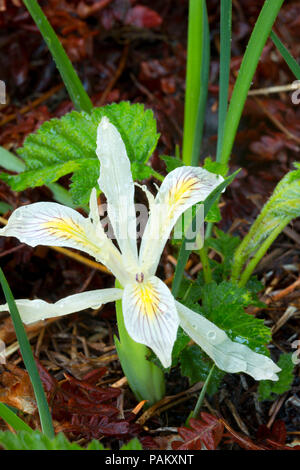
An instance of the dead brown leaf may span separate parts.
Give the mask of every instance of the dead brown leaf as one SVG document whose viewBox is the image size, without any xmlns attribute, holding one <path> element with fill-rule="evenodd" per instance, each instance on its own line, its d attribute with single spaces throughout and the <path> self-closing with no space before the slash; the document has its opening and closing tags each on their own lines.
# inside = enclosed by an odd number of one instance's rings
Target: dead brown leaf
<svg viewBox="0 0 300 470">
<path fill-rule="evenodd" d="M 12 364 L 5 364 L 0 367 L 0 402 L 1 402 L 14 407 L 22 411 L 30 414 L 34 414 L 37 408 L 33 390 L 28 373 L 19 367 Z"/>
</svg>

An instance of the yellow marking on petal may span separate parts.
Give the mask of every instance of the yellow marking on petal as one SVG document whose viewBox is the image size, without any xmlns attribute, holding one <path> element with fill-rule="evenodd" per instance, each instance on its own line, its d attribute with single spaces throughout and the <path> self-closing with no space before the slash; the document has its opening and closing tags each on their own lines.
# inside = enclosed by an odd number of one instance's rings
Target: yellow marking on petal
<svg viewBox="0 0 300 470">
<path fill-rule="evenodd" d="M 134 292 L 134 296 L 136 305 L 140 313 L 149 317 L 150 318 L 154 316 L 159 307 L 159 298 L 158 293 L 151 283 L 140 283 L 135 287 Z"/>
<path fill-rule="evenodd" d="M 199 180 L 193 175 L 185 175 L 183 179 L 177 180 L 174 186 L 170 189 L 168 194 L 167 201 L 170 207 L 169 215 L 167 216 L 172 217 L 174 213 L 180 205 L 184 204 L 194 190 L 197 189 L 197 185 L 199 184 Z"/>
<path fill-rule="evenodd" d="M 99 247 L 91 242 L 87 236 L 84 227 L 81 226 L 72 219 L 70 218 L 66 219 L 56 218 L 46 222 L 42 223 L 41 226 L 47 229 L 52 236 L 66 240 L 73 240 L 78 243 L 88 248 L 89 247 L 96 251 L 99 250 Z"/>
</svg>

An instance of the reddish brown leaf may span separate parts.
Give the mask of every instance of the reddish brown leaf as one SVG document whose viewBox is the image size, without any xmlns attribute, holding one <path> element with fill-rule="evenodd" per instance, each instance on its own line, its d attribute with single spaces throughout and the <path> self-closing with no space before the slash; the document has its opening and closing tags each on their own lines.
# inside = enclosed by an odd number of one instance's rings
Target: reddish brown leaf
<svg viewBox="0 0 300 470">
<path fill-rule="evenodd" d="M 121 391 L 112 387 L 102 388 L 92 385 L 89 381 L 94 379 L 105 373 L 106 369 L 102 368 L 99 370 L 93 371 L 88 374 L 88 381 L 81 381 L 74 378 L 66 374 L 66 381 L 59 382 L 51 376 L 47 370 L 37 361 L 36 361 L 41 379 L 45 390 L 47 393 L 48 401 L 52 407 L 53 416 L 59 421 L 66 418 L 71 419 L 72 415 L 85 416 L 96 416 L 100 417 L 107 416 L 116 416 L 119 412 L 118 408 L 111 403 L 107 404 L 102 402 L 110 401 L 120 395 Z"/>
<path fill-rule="evenodd" d="M 195 419 L 191 418 L 189 423 L 192 429 L 185 427 L 180 427 L 178 430 L 179 434 L 183 441 L 176 441 L 172 442 L 172 448 L 175 450 L 201 450 L 203 445 L 209 450 L 215 450 L 222 438 L 224 426 L 219 419 L 212 415 L 204 412 L 201 412 L 201 419 Z"/>
<path fill-rule="evenodd" d="M 70 422 L 65 422 L 56 427 L 56 432 L 72 433 L 78 437 L 84 437 L 89 439 L 93 438 L 98 439 L 104 436 L 112 436 L 116 438 L 130 438 L 138 435 L 142 432 L 142 427 L 125 419 L 119 420 L 111 420 L 110 418 L 106 417 L 99 418 L 98 416 L 86 417 L 88 416 L 74 416 Z M 154 445 L 152 441 L 148 440 L 147 442 L 149 446 Z"/>
<path fill-rule="evenodd" d="M 81 381 L 74 378 L 66 374 L 65 375 L 67 382 L 62 383 L 61 389 L 69 393 L 76 393 L 77 397 L 82 397 L 90 400 L 94 403 L 99 403 L 107 401 L 117 397 L 121 394 L 121 390 L 117 388 L 109 387 L 103 388 L 97 387 L 85 381 Z"/>
<path fill-rule="evenodd" d="M 270 439 L 277 443 L 281 445 L 285 445 L 287 435 L 285 423 L 281 420 L 276 420 L 278 421 L 275 421 L 271 429 L 270 429 L 265 425 L 261 425 L 258 430 L 257 433 L 257 440 L 259 441 L 263 441 L 267 439 Z"/>
<path fill-rule="evenodd" d="M 158 13 L 151 9 L 145 6 L 141 5 L 137 5 L 128 11 L 125 20 L 125 24 L 131 25 L 140 28 L 150 28 L 160 26 L 162 22 L 162 18 Z"/>
<path fill-rule="evenodd" d="M 83 378 L 83 382 L 84 381 L 87 383 L 94 385 L 96 385 L 96 384 L 100 378 L 102 378 L 107 372 L 108 371 L 107 367 L 100 367 L 102 368 L 92 370 L 86 374 Z"/>
<path fill-rule="evenodd" d="M 278 420 L 276 421 L 275 421 L 272 427 L 272 431 L 271 435 L 273 439 L 274 440 L 280 444 L 284 444 L 286 443 L 287 433 L 285 424 L 282 420 Z"/>
<path fill-rule="evenodd" d="M 229 442 L 235 442 L 242 448 L 246 450 L 264 450 L 262 447 L 255 444 L 251 441 L 251 439 L 246 436 L 241 435 L 232 429 L 229 425 L 225 420 L 221 419 L 221 421 L 225 427 L 227 429 L 228 433 L 224 434 L 224 437 L 230 437 Z"/>
<path fill-rule="evenodd" d="M 279 420 L 280 421 L 275 422 L 271 430 L 264 425 L 259 427 L 258 436 L 258 441 L 259 442 L 255 443 L 248 437 L 240 434 L 235 431 L 222 419 L 222 421 L 228 432 L 224 437 L 229 437 L 231 441 L 235 442 L 242 448 L 248 450 L 300 450 L 300 446 L 290 447 L 286 445 L 286 430 L 284 422 Z"/>
</svg>

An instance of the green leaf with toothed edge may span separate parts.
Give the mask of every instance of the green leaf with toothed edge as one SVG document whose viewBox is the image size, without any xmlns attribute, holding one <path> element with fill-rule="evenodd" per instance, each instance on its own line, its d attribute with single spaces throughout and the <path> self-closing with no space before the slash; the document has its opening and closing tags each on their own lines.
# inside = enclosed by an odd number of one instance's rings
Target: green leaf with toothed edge
<svg viewBox="0 0 300 470">
<path fill-rule="evenodd" d="M 224 232 L 216 227 L 214 229 L 216 237 L 209 237 L 205 242 L 207 247 L 211 248 L 217 252 L 221 256 L 222 260 L 222 264 L 221 265 L 224 279 L 229 275 L 231 267 L 233 261 L 234 253 L 237 247 L 240 243 L 240 239 L 237 237 Z"/>
<path fill-rule="evenodd" d="M 189 308 L 201 314 L 225 331 L 231 340 L 245 345 L 256 352 L 262 354 L 270 356 L 265 345 L 269 343 L 271 338 L 270 329 L 264 325 L 264 321 L 246 313 L 244 309 L 250 305 L 260 305 L 255 296 L 249 289 L 240 287 L 236 284 L 228 281 L 223 281 L 219 284 L 213 282 L 203 285 L 201 295 L 202 305 L 194 303 L 182 301 Z"/>
<path fill-rule="evenodd" d="M 275 234 L 282 223 L 288 224 L 294 218 L 299 217 L 300 213 L 300 163 L 293 163 L 296 169 L 289 172 L 280 180 L 271 196 L 262 209 L 259 215 L 254 222 L 249 231 L 235 251 L 232 267 L 232 279 L 237 281 L 243 272 L 243 268 L 249 261 L 259 250 L 267 240 Z"/>
<path fill-rule="evenodd" d="M 26 170 L 17 175 L 9 175 L 5 173 L 1 173 L 0 177 L 10 185 L 13 190 L 20 191 L 25 189 L 51 183 L 65 175 L 72 174 L 70 189 L 74 202 L 79 205 L 87 203 L 92 188 L 96 186 L 99 175 L 100 165 L 95 152 L 96 148 L 96 137 L 98 124 L 103 116 L 107 116 L 119 131 L 125 144 L 129 159 L 133 165 L 135 179 L 143 179 L 151 174 L 151 168 L 145 165 L 155 148 L 159 137 L 156 130 L 156 122 L 151 110 L 145 110 L 143 104 L 131 104 L 127 101 L 98 108 L 94 108 L 90 114 L 83 112 L 72 111 L 59 119 L 52 119 L 44 123 L 37 132 L 29 135 L 18 152 L 25 162 Z"/>
<path fill-rule="evenodd" d="M 95 450 L 99 451 L 106 450 L 111 450 L 104 447 L 102 443 L 97 440 L 93 440 L 85 447 L 83 447 L 74 442 L 70 442 L 63 433 L 59 433 L 52 439 L 50 439 L 37 430 L 30 431 L 21 431 L 15 434 L 9 431 L 4 431 L 0 432 L 0 445 L 6 450 L 73 450 Z M 142 450 L 142 446 L 138 439 L 136 438 L 121 446 L 120 450 Z"/>
<path fill-rule="evenodd" d="M 176 157 L 164 155 L 160 155 L 160 159 L 161 159 L 165 162 L 166 168 L 168 173 L 181 166 L 184 166 L 184 164 L 181 159 Z"/>
<path fill-rule="evenodd" d="M 133 438 L 132 440 L 125 444 L 119 449 L 121 450 L 143 450 L 142 444 L 141 444 L 137 438 Z"/>
<path fill-rule="evenodd" d="M 278 374 L 279 380 L 275 382 L 268 380 L 264 380 L 260 381 L 258 389 L 258 397 L 260 401 L 268 400 L 271 401 L 275 400 L 276 397 L 290 390 L 294 377 L 293 372 L 295 365 L 292 360 L 292 353 L 285 353 L 281 354 L 277 365 L 282 369 Z"/>
<path fill-rule="evenodd" d="M 213 365 L 213 361 L 202 351 L 200 347 L 196 345 L 192 345 L 192 346 L 185 348 L 180 356 L 181 372 L 182 375 L 188 377 L 191 385 L 195 383 L 200 381 L 205 382 L 208 376 Z M 222 380 L 226 373 L 222 371 L 215 366 L 214 370 L 207 389 L 207 394 L 211 396 L 217 392 Z"/>
<path fill-rule="evenodd" d="M 207 157 L 204 161 L 204 163 L 203 168 L 212 173 L 220 175 L 224 177 L 226 176 L 228 169 L 227 165 L 222 164 L 218 162 L 212 160 L 211 157 Z M 212 206 L 209 211 L 205 218 L 205 221 L 208 222 L 213 223 L 217 223 L 221 221 L 221 215 L 220 210 L 218 205 L 218 201 L 216 201 Z"/>
</svg>

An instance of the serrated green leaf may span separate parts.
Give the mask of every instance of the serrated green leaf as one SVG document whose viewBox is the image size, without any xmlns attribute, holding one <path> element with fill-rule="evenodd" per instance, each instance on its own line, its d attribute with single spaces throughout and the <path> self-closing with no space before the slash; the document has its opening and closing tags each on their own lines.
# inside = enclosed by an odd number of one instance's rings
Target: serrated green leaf
<svg viewBox="0 0 300 470">
<path fill-rule="evenodd" d="M 226 332 L 231 340 L 244 344 L 256 352 L 267 355 L 269 354 L 265 346 L 270 342 L 271 336 L 270 330 L 264 325 L 264 321 L 246 313 L 243 308 L 250 305 L 257 305 L 257 300 L 254 296 L 248 289 L 239 287 L 234 283 L 223 281 L 219 285 L 215 282 L 203 285 L 201 294 L 202 302 L 201 308 L 198 304 L 191 304 L 184 302 L 189 308 L 202 314 L 211 321 Z"/>
<path fill-rule="evenodd" d="M 223 269 L 223 265 L 215 260 L 213 260 L 209 259 L 209 263 L 212 273 L 212 280 L 216 282 L 218 284 L 224 280 Z M 200 270 L 197 276 L 196 283 L 199 286 L 203 286 L 206 282 L 204 278 L 204 271 Z"/>
<path fill-rule="evenodd" d="M 225 177 L 228 171 L 228 169 L 227 165 L 222 164 L 218 162 L 212 160 L 211 157 L 207 157 L 204 161 L 204 163 L 203 168 L 212 173 L 220 175 L 224 177 Z M 205 221 L 208 222 L 213 223 L 217 223 L 221 221 L 221 215 L 220 210 L 218 206 L 218 201 L 216 201 L 211 208 L 205 218 Z"/>
<path fill-rule="evenodd" d="M 260 214 L 251 227 L 249 232 L 236 250 L 234 258 L 234 263 L 232 269 L 232 277 L 235 281 L 242 275 L 243 267 L 253 257 L 257 254 L 265 242 L 267 243 L 269 238 L 271 244 L 273 240 L 272 237 L 276 237 L 292 219 L 300 216 L 300 163 L 295 163 L 296 170 L 287 173 L 277 185 L 273 193 L 263 208 Z M 260 253 L 260 257 L 256 259 L 252 271 L 265 253 L 269 245 L 267 245 L 264 250 Z M 243 283 L 247 281 L 248 277 L 246 278 L 244 272 Z"/>
<path fill-rule="evenodd" d="M 86 449 L 87 450 L 108 450 L 106 449 L 105 449 L 102 443 L 96 440 L 93 440 L 93 441 L 89 443 Z"/>
<path fill-rule="evenodd" d="M 223 231 L 215 227 L 216 238 L 210 236 L 206 241 L 206 246 L 213 249 L 220 255 L 222 259 L 222 263 L 223 279 L 227 278 L 229 274 L 233 260 L 234 254 L 235 251 L 240 242 L 239 238 L 223 232 Z"/>
<path fill-rule="evenodd" d="M 105 450 L 105 449 L 102 443 L 96 440 L 91 441 L 87 447 L 87 448 L 82 447 L 75 443 L 70 442 L 63 433 L 57 434 L 54 439 L 50 439 L 39 431 L 35 430 L 30 432 L 26 431 L 21 431 L 15 434 L 8 431 L 4 431 L 0 432 L 0 445 L 6 450 Z M 135 442 L 131 445 L 132 440 L 127 445 L 137 446 L 138 444 Z"/>
<path fill-rule="evenodd" d="M 177 296 L 178 299 L 181 299 L 192 303 L 196 302 L 200 299 L 202 291 L 202 285 L 198 284 L 197 282 L 191 281 L 187 278 L 183 278 L 180 285 Z"/>
<path fill-rule="evenodd" d="M 35 430 L 30 432 L 26 431 L 21 431 L 15 434 L 9 431 L 0 431 L 0 445 L 6 450 L 98 450 L 96 451 L 106 450 L 101 442 L 94 440 L 90 442 L 86 448 L 82 447 L 75 443 L 71 443 L 63 433 L 57 434 L 54 439 L 50 439 L 39 431 Z M 142 446 L 138 439 L 136 437 L 122 446 L 119 450 L 143 450 Z"/>
<path fill-rule="evenodd" d="M 203 167 L 208 171 L 209 171 L 212 173 L 218 174 L 224 177 L 227 175 L 228 169 L 227 165 L 216 161 L 213 161 L 211 157 L 206 157 L 208 158 L 205 158 Z"/>
<path fill-rule="evenodd" d="M 9 175 L 5 173 L 0 173 L 0 178 L 9 184 L 13 190 L 20 191 L 29 187 L 33 187 L 45 185 L 56 181 L 61 177 L 67 174 L 80 170 L 82 167 L 87 166 L 90 160 L 86 159 L 78 160 L 79 161 L 74 160 L 48 165 L 43 168 L 39 168 L 31 170 L 25 171 L 16 175 Z"/>
<path fill-rule="evenodd" d="M 269 400 L 274 400 L 278 394 L 280 395 L 290 390 L 290 388 L 294 379 L 293 371 L 295 366 L 292 360 L 292 353 L 284 353 L 281 354 L 277 365 L 282 369 L 278 374 L 279 380 L 275 382 L 268 380 L 263 380 L 259 382 L 258 393 L 258 397 L 260 401 Z"/>
<path fill-rule="evenodd" d="M 98 184 L 97 181 L 99 177 L 100 169 L 100 165 L 98 159 L 91 159 L 89 160 L 84 160 L 73 174 L 72 179 L 71 177 L 70 192 L 73 200 L 78 204 L 83 202 L 87 203 L 91 189 L 95 187 L 98 188 Z"/>
<path fill-rule="evenodd" d="M 221 215 L 220 210 L 218 204 L 218 202 L 215 202 L 209 211 L 206 217 L 205 218 L 205 222 L 216 223 L 217 223 L 221 221 Z"/>
<path fill-rule="evenodd" d="M 213 365 L 213 363 L 207 355 L 196 345 L 193 345 L 184 349 L 180 356 L 181 371 L 182 375 L 188 377 L 191 384 L 201 381 L 205 382 L 206 379 Z M 210 380 L 207 390 L 207 394 L 211 396 L 217 392 L 221 382 L 225 374 L 225 372 L 215 367 Z"/>
<path fill-rule="evenodd" d="M 189 336 L 187 335 L 181 327 L 179 327 L 177 333 L 177 337 L 173 347 L 172 354 L 172 365 L 173 367 L 178 364 L 178 359 L 181 353 L 186 347 L 190 340 Z"/>
<path fill-rule="evenodd" d="M 254 295 L 255 295 L 262 291 L 264 287 L 264 284 L 256 277 L 258 276 L 252 276 L 247 283 L 246 288 Z M 263 306 L 265 306 L 266 305 L 261 302 L 263 308 Z"/>
<path fill-rule="evenodd" d="M 61 433 L 57 434 L 54 439 L 50 439 L 40 432 L 38 431 L 27 432 L 25 431 L 21 431 L 16 434 L 14 434 L 8 431 L 3 431 L 5 432 L 0 432 L 0 444 L 7 450 L 83 450 L 80 446 L 74 443 L 70 443 L 66 437 Z"/>
<path fill-rule="evenodd" d="M 144 163 L 137 162 L 133 162 L 131 165 L 132 176 L 134 181 L 138 180 L 142 180 L 147 179 L 152 175 L 152 168 Z"/>
<path fill-rule="evenodd" d="M 241 288 L 234 284 L 228 281 L 223 281 L 218 285 L 213 282 L 203 287 L 202 297 L 202 301 L 203 307 L 207 312 L 212 312 L 216 307 L 220 307 L 230 305 L 231 307 L 236 306 L 242 308 L 247 306 L 256 304 L 256 299 L 254 299 L 250 291 L 245 288 Z"/>
<path fill-rule="evenodd" d="M 149 171 L 145 164 L 155 149 L 159 136 L 156 131 L 156 123 L 151 110 L 145 110 L 142 104 L 131 104 L 127 102 L 109 105 L 99 108 L 94 108 L 91 114 L 73 111 L 67 114 L 60 119 L 53 119 L 44 123 L 37 132 L 27 137 L 22 148 L 18 149 L 18 153 L 24 160 L 26 164 L 26 171 L 17 175 L 9 175 L 3 172 L 0 177 L 8 183 L 14 190 L 18 191 L 31 187 L 39 186 L 57 181 L 62 176 L 73 173 L 71 187 L 71 192 L 74 202 L 81 205 L 87 203 L 91 189 L 96 186 L 99 173 L 99 162 L 95 152 L 96 146 L 96 133 L 98 124 L 103 116 L 107 116 L 118 129 L 126 146 L 128 156 L 133 165 L 135 176 L 143 179 L 149 176 Z"/>
<path fill-rule="evenodd" d="M 181 159 L 174 156 L 160 155 L 160 158 L 165 162 L 167 171 L 168 173 L 172 171 L 178 167 L 183 166 L 184 166 L 184 164 Z"/>
<path fill-rule="evenodd" d="M 137 438 L 134 438 L 126 444 L 125 444 L 119 449 L 122 450 L 143 450 L 142 444 L 141 444 Z"/>
</svg>

